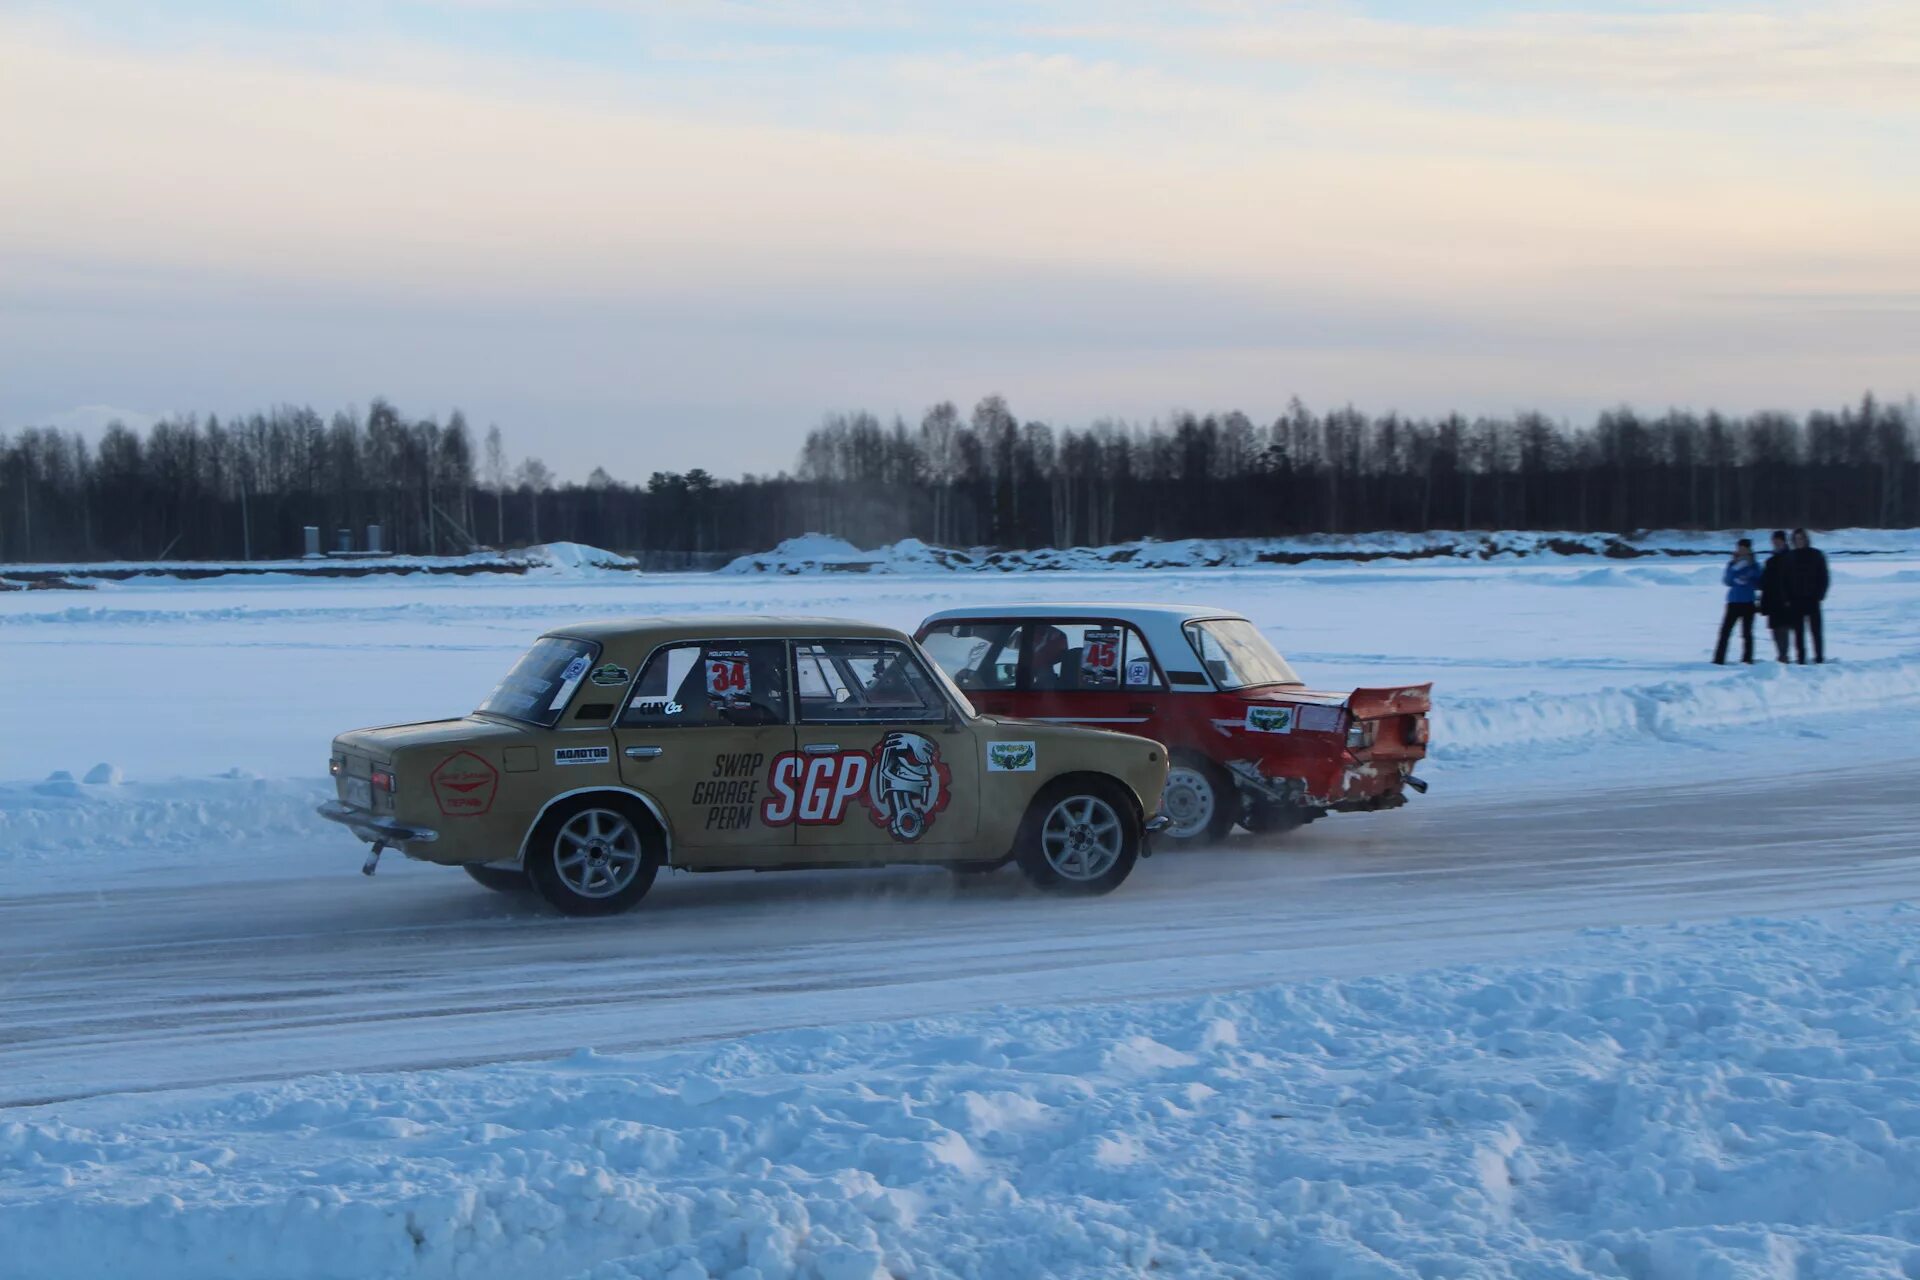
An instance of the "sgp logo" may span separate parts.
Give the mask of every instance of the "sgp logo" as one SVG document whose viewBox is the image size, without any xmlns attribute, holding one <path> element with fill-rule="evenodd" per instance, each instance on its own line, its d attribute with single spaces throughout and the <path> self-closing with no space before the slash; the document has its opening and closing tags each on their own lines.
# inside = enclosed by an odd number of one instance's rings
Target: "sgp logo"
<svg viewBox="0 0 1920 1280">
<path fill-rule="evenodd" d="M 818 754 L 783 753 L 775 757 L 770 769 L 768 783 L 771 793 L 762 804 L 762 819 L 768 826 L 837 824 L 842 820 L 848 801 L 862 793 L 871 767 L 871 758 L 866 752 L 842 751 Z"/>
<path fill-rule="evenodd" d="M 857 800 L 868 808 L 870 820 L 899 842 L 917 841 L 948 803 L 952 777 L 935 741 L 916 733 L 897 731 L 887 733 L 871 752 L 841 751 L 807 754 L 789 751 L 774 758 L 768 776 L 769 795 L 762 805 L 761 818 L 767 826 L 838 824 L 844 819 L 849 802 Z"/>
</svg>

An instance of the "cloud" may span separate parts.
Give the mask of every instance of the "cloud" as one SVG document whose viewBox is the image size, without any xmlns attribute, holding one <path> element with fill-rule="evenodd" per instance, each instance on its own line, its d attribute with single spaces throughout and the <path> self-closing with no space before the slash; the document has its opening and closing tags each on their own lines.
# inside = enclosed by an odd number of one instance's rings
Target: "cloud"
<svg viewBox="0 0 1920 1280">
<path fill-rule="evenodd" d="M 618 466 L 635 422 L 731 423 L 752 468 L 786 463 L 791 429 L 827 407 L 901 408 L 1004 389 L 1025 412 L 1143 416 L 1180 404 L 1278 406 L 1290 392 L 1419 410 L 1719 395 L 1730 407 L 1741 382 L 1807 404 L 1910 378 L 1911 311 L 1833 307 L 1834 297 L 1911 297 L 1920 286 L 1920 191 L 1898 94 L 1872 128 L 1842 129 L 1756 99 L 1642 109 L 1602 101 L 1625 84 L 1672 84 L 1718 41 L 1762 67 L 1800 41 L 1823 76 L 1860 49 L 1809 19 L 1744 35 L 1737 15 L 1626 14 L 1612 37 L 1596 15 L 1487 20 L 1474 29 L 1385 22 L 1327 9 L 1287 9 L 1288 25 L 1203 16 L 1073 38 L 1024 34 L 1022 21 L 1088 15 L 1039 5 L 983 41 L 788 42 L 792 32 L 725 18 L 740 40 L 676 28 L 676 63 L 619 70 L 387 39 L 303 49 L 260 39 L 139 48 L 52 24 L 0 19 L 0 116 L 29 126 L 0 132 L 0 417 L 99 401 L 241 410 L 287 397 L 337 405 L 384 393 L 421 407 L 593 427 L 578 456 Z M 644 445 L 695 465 L 700 432 Z M 1882 63 L 1904 66 L 1898 21 L 1883 30 Z M 1492 97 L 1434 87 L 1436 80 L 1504 86 Z"/>
<path fill-rule="evenodd" d="M 1915 199 L 1862 200 L 1864 179 L 1824 156 L 1785 157 L 1769 138 L 1721 138 L 1709 158 L 1700 131 L 1679 123 L 1660 134 L 1609 121 L 1514 121 L 1396 98 L 1334 91 L 1265 94 L 1070 56 L 888 59 L 875 92 L 895 127 L 868 134 L 773 121 L 720 123 L 649 107 L 570 102 L 566 94 L 402 84 L 203 55 L 154 58 L 110 49 L 9 43 L 0 56 L 0 112 L 35 123 L 0 140 L 0 164 L 21 175 L 5 241 L 41 277 L 74 260 L 101 269 L 191 268 L 265 280 L 347 281 L 400 294 L 473 297 L 668 292 L 704 286 L 824 291 L 837 280 L 943 261 L 959 276 L 986 262 L 1149 269 L 1274 282 L 1418 291 L 1626 264 L 1741 263 L 1772 250 L 1896 246 Z"/>
<path fill-rule="evenodd" d="M 1038 26 L 1035 32 L 1063 39 L 1100 39 L 1336 74 L 1364 71 L 1483 87 L 1503 85 L 1564 92 L 1600 91 L 1688 98 L 1733 97 L 1789 102 L 1821 109 L 1844 107 L 1906 112 L 1920 111 L 1920 10 L 1910 4 L 1832 0 L 1824 4 L 1646 9 L 1596 8 L 1551 12 L 1507 11 L 1478 20 L 1391 20 L 1367 16 L 1345 5 L 1287 7 L 1276 20 L 1221 19 Z"/>
</svg>

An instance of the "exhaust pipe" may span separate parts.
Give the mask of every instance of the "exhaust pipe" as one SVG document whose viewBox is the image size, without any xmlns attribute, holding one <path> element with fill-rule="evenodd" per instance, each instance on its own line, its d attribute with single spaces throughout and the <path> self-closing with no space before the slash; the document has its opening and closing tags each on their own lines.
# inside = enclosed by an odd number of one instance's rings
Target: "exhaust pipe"
<svg viewBox="0 0 1920 1280">
<path fill-rule="evenodd" d="M 1410 774 L 1405 777 L 1405 782 L 1417 792 L 1421 794 L 1426 794 L 1429 788 L 1429 784 L 1415 776 Z"/>
</svg>

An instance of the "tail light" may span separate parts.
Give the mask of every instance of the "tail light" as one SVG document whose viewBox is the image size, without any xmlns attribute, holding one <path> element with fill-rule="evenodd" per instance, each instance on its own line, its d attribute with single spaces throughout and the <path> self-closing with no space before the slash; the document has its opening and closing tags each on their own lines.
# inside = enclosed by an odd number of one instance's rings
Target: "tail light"
<svg viewBox="0 0 1920 1280">
<path fill-rule="evenodd" d="M 1412 745 L 1424 745 L 1428 743 L 1430 734 L 1429 722 L 1424 715 L 1409 717 L 1406 733 L 1406 740 Z"/>
<path fill-rule="evenodd" d="M 370 783 L 373 789 L 391 794 L 397 790 L 397 778 L 391 770 L 373 769 L 370 774 Z"/>
<path fill-rule="evenodd" d="M 343 758 L 339 756 L 331 756 L 329 762 L 329 770 L 330 776 L 338 777 L 344 772 L 345 762 Z"/>
</svg>

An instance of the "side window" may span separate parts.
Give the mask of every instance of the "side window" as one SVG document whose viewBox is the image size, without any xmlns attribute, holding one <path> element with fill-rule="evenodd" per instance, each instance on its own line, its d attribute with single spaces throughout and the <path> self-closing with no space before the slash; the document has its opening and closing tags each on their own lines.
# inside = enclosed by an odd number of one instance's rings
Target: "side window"
<svg viewBox="0 0 1920 1280">
<path fill-rule="evenodd" d="M 1036 690 L 1088 692 L 1127 690 L 1157 690 L 1165 687 L 1164 678 L 1140 634 L 1132 627 L 1110 622 L 1060 622 L 1035 626 L 1029 651 L 1031 687 Z"/>
<path fill-rule="evenodd" d="M 785 642 L 776 640 L 717 640 L 674 645 L 655 650 L 641 674 L 619 723 L 623 726 L 688 726 L 784 724 L 788 717 Z"/>
<path fill-rule="evenodd" d="M 911 649 L 894 641 L 849 639 L 796 641 L 794 652 L 800 721 L 812 723 L 927 721 L 944 719 L 948 713 L 945 701 Z"/>
<path fill-rule="evenodd" d="M 1122 685 L 1127 689 L 1158 690 L 1166 689 L 1166 681 L 1143 638 L 1134 628 L 1125 627 L 1122 674 Z"/>
<path fill-rule="evenodd" d="M 962 690 L 1009 690 L 1015 689 L 1023 628 L 1019 624 L 950 622 L 940 624 L 929 631 L 921 646 Z"/>
</svg>

